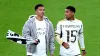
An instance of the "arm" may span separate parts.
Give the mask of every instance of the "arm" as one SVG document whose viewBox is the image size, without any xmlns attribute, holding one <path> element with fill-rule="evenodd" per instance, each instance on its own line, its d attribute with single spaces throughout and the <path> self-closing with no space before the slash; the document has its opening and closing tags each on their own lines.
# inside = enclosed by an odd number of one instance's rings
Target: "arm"
<svg viewBox="0 0 100 56">
<path fill-rule="evenodd" d="M 57 27 L 55 33 L 55 39 L 59 44 L 63 46 L 67 49 L 69 48 L 69 47 L 68 43 L 62 41 L 64 40 L 61 40 L 62 34 L 62 28 L 60 24 L 58 22 Z"/>
<path fill-rule="evenodd" d="M 83 31 L 83 24 L 82 24 L 80 29 L 79 32 L 79 43 L 81 47 L 82 50 L 85 50 L 84 40 Z"/>
<path fill-rule="evenodd" d="M 54 51 L 55 47 L 54 40 L 54 29 L 52 23 L 49 24 L 51 25 L 49 29 L 50 29 L 50 40 L 49 38 L 50 44 L 49 42 L 50 52 L 51 56 L 53 56 Z"/>
<path fill-rule="evenodd" d="M 85 50 L 84 39 L 83 33 L 79 34 L 79 43 L 81 47 L 82 50 Z"/>
<path fill-rule="evenodd" d="M 81 28 L 79 32 L 79 43 L 82 50 L 82 56 L 86 55 L 85 45 L 84 42 L 83 29 L 83 25 L 82 23 Z"/>
<path fill-rule="evenodd" d="M 63 42 L 60 38 L 61 30 L 61 28 L 59 22 L 58 23 L 56 27 L 55 35 L 55 39 L 61 46 Z"/>
<path fill-rule="evenodd" d="M 63 42 L 60 38 L 60 34 L 56 33 L 55 34 L 55 39 L 61 46 Z"/>
<path fill-rule="evenodd" d="M 34 44 L 38 43 L 38 41 L 34 39 L 32 39 L 30 32 L 29 21 L 26 21 L 26 22 L 23 27 L 22 32 L 22 36 L 26 39 L 28 40 L 26 41 L 28 45 L 29 44 Z"/>
</svg>

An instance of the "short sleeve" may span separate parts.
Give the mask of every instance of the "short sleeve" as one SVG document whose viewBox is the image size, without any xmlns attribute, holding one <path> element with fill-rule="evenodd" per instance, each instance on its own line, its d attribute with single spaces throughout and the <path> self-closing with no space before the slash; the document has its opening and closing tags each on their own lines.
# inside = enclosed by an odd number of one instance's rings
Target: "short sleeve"
<svg viewBox="0 0 100 56">
<path fill-rule="evenodd" d="M 55 31 L 55 33 L 60 34 L 61 34 L 61 26 L 59 22 L 58 21 Z"/>
</svg>

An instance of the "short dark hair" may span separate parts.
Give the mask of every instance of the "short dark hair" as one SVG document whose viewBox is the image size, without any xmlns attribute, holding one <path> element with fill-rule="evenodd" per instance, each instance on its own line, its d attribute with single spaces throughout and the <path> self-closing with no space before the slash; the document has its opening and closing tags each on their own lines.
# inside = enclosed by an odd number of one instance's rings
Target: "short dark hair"
<svg viewBox="0 0 100 56">
<path fill-rule="evenodd" d="M 75 7 L 71 6 L 67 6 L 69 7 L 66 7 L 66 9 L 70 9 L 71 11 L 75 13 L 76 11 Z"/>
<path fill-rule="evenodd" d="M 37 7 L 45 7 L 41 4 L 37 4 L 35 7 L 35 12 L 36 10 L 37 9 L 39 8 Z"/>
</svg>

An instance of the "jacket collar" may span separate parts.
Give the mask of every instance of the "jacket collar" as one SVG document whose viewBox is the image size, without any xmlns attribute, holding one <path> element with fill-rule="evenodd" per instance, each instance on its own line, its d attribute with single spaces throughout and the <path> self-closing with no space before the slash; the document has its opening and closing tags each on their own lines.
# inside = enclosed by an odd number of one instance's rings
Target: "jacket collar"
<svg viewBox="0 0 100 56">
<path fill-rule="evenodd" d="M 29 21 L 34 22 L 37 15 L 33 15 L 29 16 L 29 19 L 27 20 L 31 20 Z M 43 16 L 43 17 L 45 21 L 49 21 L 49 19 L 45 16 Z"/>
</svg>

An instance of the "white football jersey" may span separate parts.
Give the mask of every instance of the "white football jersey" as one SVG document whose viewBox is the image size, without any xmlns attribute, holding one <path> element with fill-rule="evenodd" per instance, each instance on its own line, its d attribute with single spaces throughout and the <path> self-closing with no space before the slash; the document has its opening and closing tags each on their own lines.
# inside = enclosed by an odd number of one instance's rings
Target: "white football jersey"
<svg viewBox="0 0 100 56">
<path fill-rule="evenodd" d="M 39 20 L 35 19 L 36 25 L 36 31 L 37 37 L 40 41 L 40 42 L 37 46 L 36 51 L 37 52 L 32 55 L 35 56 L 33 55 L 39 56 L 47 56 L 46 53 L 46 41 L 45 37 L 46 33 L 46 24 L 44 19 L 41 21 L 37 21 Z"/>
<path fill-rule="evenodd" d="M 64 48 L 61 44 L 60 49 L 60 55 L 63 55 L 61 56 L 66 55 L 75 55 L 80 54 L 80 51 L 78 43 L 78 37 L 79 39 L 78 35 L 83 32 L 83 25 L 81 21 L 77 19 L 72 20 L 68 20 L 64 19 L 64 20 L 59 21 L 57 25 L 57 27 L 55 33 L 60 34 L 60 37 L 62 41 L 68 43 L 69 44 L 69 48 L 68 49 Z"/>
</svg>

